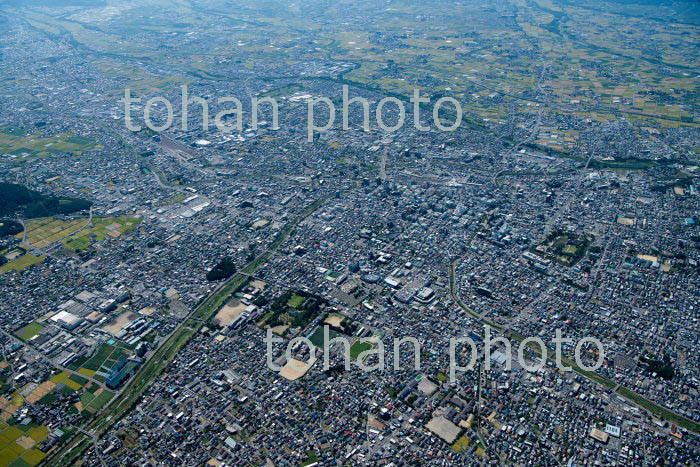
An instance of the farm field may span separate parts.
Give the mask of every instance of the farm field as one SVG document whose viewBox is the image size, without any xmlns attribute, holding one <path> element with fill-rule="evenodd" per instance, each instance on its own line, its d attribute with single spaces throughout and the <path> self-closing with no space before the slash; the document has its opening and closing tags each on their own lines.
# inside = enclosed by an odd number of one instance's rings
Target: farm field
<svg viewBox="0 0 700 467">
<path fill-rule="evenodd" d="M 25 242 L 27 246 L 42 249 L 60 240 L 65 247 L 76 251 L 85 249 L 95 242 L 101 242 L 108 238 L 116 238 L 134 229 L 142 220 L 138 218 L 120 217 L 108 218 L 93 218 L 90 224 L 87 219 L 82 219 L 66 221 L 52 218 L 31 220 L 26 222 L 27 229 Z M 16 238 L 22 238 L 22 234 L 18 234 Z"/>
<path fill-rule="evenodd" d="M 0 129 L 0 154 L 4 153 L 10 158 L 19 162 L 25 162 L 33 159 L 46 157 L 51 154 L 68 153 L 79 155 L 91 150 L 100 149 L 100 145 L 87 138 L 69 133 L 63 133 L 53 136 L 45 135 L 40 132 L 33 132 L 13 127 L 5 126 Z"/>
<path fill-rule="evenodd" d="M 25 243 L 34 248 L 43 248 L 85 227 L 88 223 L 88 219 L 82 219 L 67 221 L 48 218 L 50 219 L 38 219 L 25 222 L 27 229 Z"/>
<path fill-rule="evenodd" d="M 44 426 L 38 426 L 35 424 L 10 426 L 4 422 L 0 422 L 0 465 L 4 466 L 15 465 L 34 466 L 40 463 L 45 457 L 46 453 L 35 447 L 48 438 L 48 429 Z"/>
<path fill-rule="evenodd" d="M 38 264 L 45 260 L 45 255 L 38 256 L 33 254 L 26 254 L 16 259 L 1 266 L 0 267 L 0 275 L 8 271 L 12 270 L 20 272 L 36 264 Z"/>
<path fill-rule="evenodd" d="M 130 353 L 120 345 L 114 345 L 104 342 L 93 356 L 86 360 L 73 362 L 71 368 L 87 376 L 92 377 L 97 380 L 101 381 L 105 381 L 105 376 L 120 357 L 129 357 Z"/>
</svg>

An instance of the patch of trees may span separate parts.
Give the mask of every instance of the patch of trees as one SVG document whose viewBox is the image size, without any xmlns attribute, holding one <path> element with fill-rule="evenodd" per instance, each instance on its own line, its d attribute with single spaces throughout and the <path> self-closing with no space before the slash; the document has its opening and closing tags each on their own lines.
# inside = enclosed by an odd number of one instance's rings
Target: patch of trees
<svg viewBox="0 0 700 467">
<path fill-rule="evenodd" d="M 263 307 L 269 303 L 269 300 L 264 295 L 260 295 L 253 300 L 253 304 L 259 307 Z"/>
<path fill-rule="evenodd" d="M 582 285 L 575 282 L 571 279 L 567 278 L 563 280 L 564 283 L 570 286 L 578 289 L 584 291 L 588 291 L 589 287 L 588 285 Z"/>
<path fill-rule="evenodd" d="M 22 225 L 15 221 L 6 219 L 0 219 L 0 237 L 7 236 L 15 235 L 23 231 Z"/>
<path fill-rule="evenodd" d="M 326 374 L 330 376 L 336 376 L 340 375 L 344 373 L 345 369 L 344 365 L 340 364 L 330 366 L 328 370 L 325 371 Z"/>
<path fill-rule="evenodd" d="M 287 309 L 288 303 L 292 296 L 293 296 L 293 292 L 290 290 L 275 299 L 270 306 L 270 310 L 272 314 L 267 323 L 272 327 L 286 324 L 280 319 L 280 315 L 284 313 Z"/>
<path fill-rule="evenodd" d="M 230 278 L 236 271 L 236 266 L 229 257 L 226 257 L 221 260 L 207 273 L 206 277 L 208 281 L 216 281 Z"/>
<path fill-rule="evenodd" d="M 348 336 L 352 336 L 358 328 L 358 324 L 354 321 L 348 318 L 343 319 L 337 327 L 329 323 L 326 323 L 325 320 L 328 315 L 325 315 L 321 320 L 323 326 L 329 326 L 329 330 L 332 330 L 340 334 L 343 334 Z"/>
<path fill-rule="evenodd" d="M 656 373 L 660 377 L 666 380 L 672 380 L 674 373 L 674 369 L 668 356 L 669 355 L 665 355 L 662 360 L 655 359 L 647 356 L 640 357 L 640 361 L 646 368 L 650 373 Z"/>
<path fill-rule="evenodd" d="M 32 190 L 30 190 L 20 185 L 8 183 L 0 183 L 0 215 L 12 215 L 21 207 L 29 204 L 41 199 L 41 194 Z"/>
<path fill-rule="evenodd" d="M 74 198 L 68 198 L 62 199 L 51 197 L 47 197 L 42 200 L 32 203 L 24 208 L 24 218 L 30 218 L 47 217 L 59 214 L 65 215 L 89 209 L 93 203 L 85 200 Z"/>
<path fill-rule="evenodd" d="M 8 183 L 0 183 L 0 216 L 9 216 L 14 215 L 19 212 L 26 218 L 48 217 L 58 214 L 70 214 L 91 208 L 92 202 L 76 198 L 62 198 L 47 196 L 18 184 Z"/>
<path fill-rule="evenodd" d="M 290 290 L 286 292 L 276 299 L 275 299 L 269 308 L 273 315 L 268 319 L 267 324 L 272 327 L 283 325 L 289 325 L 292 327 L 303 327 L 311 321 L 317 314 L 324 300 L 320 298 L 307 293 L 298 291 L 294 292 Z M 294 294 L 307 298 L 300 309 L 295 309 L 288 305 Z M 286 314 L 287 319 L 282 318 Z"/>
</svg>

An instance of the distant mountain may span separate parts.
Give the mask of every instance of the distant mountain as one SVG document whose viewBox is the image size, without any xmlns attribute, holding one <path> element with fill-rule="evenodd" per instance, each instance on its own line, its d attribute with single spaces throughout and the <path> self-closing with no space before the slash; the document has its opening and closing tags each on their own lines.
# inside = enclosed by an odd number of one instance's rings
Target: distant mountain
<svg viewBox="0 0 700 467">
<path fill-rule="evenodd" d="M 46 217 L 58 214 L 68 214 L 88 209 L 93 204 L 89 201 L 76 198 L 62 198 L 47 196 L 18 184 L 0 182 L 0 216 L 12 216 L 20 213 L 23 217 L 28 218 Z"/>
<path fill-rule="evenodd" d="M 78 6 L 97 7 L 106 5 L 106 1 L 102 0 L 0 0 L 0 5 L 23 6 L 29 6 L 36 7 L 34 6 L 53 7 L 73 7 Z"/>
<path fill-rule="evenodd" d="M 632 5 L 671 5 L 677 3 L 697 3 L 697 0 L 609 0 L 613 3 L 618 3 Z"/>
</svg>

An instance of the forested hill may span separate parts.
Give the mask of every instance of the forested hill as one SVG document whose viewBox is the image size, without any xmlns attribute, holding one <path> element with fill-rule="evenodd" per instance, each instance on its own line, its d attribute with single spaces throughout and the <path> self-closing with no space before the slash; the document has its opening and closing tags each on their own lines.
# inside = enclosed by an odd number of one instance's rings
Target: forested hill
<svg viewBox="0 0 700 467">
<path fill-rule="evenodd" d="M 50 196 L 46 196 L 38 192 L 17 184 L 0 182 L 0 216 L 11 216 L 18 214 L 25 218 L 29 218 L 46 217 L 58 214 L 68 214 L 88 209 L 92 206 L 92 202 L 76 198 L 61 198 Z"/>
</svg>

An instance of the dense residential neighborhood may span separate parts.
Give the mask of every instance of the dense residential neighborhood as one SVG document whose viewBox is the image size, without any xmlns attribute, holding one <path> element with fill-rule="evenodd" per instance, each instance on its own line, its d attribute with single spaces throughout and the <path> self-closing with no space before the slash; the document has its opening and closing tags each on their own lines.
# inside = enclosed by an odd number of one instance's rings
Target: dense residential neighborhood
<svg viewBox="0 0 700 467">
<path fill-rule="evenodd" d="M 656 24 L 659 44 L 640 51 L 642 66 L 614 47 L 590 44 L 570 65 L 575 43 L 598 40 L 577 6 L 550 1 L 438 2 L 361 2 L 318 9 L 320 2 L 296 2 L 283 11 L 269 2 L 234 4 L 221 1 L 148 1 L 141 7 L 110 2 L 27 5 L 1 4 L 0 157 L 0 343 L 0 465 L 9 465 L 565 465 L 695 465 L 700 457 L 700 321 L 700 153 L 697 8 L 678 21 L 679 33 L 659 19 L 674 13 L 673 5 L 631 16 L 624 5 L 598 11 L 602 1 L 583 2 L 607 20 Z M 201 124 L 221 110 L 216 98 L 235 95 L 242 102 L 241 128 L 228 131 Z M 456 131 L 441 131 L 457 114 L 429 110 L 442 96 L 456 96 L 464 109 Z M 143 98 L 125 122 L 124 88 Z M 193 102 L 183 116 L 181 84 L 208 103 Z M 406 85 L 421 89 L 431 107 L 413 106 Z M 347 98 L 363 98 L 373 111 L 366 131 L 363 103 L 342 104 Z M 496 69 L 463 68 L 477 55 Z M 145 103 L 156 95 L 175 104 L 171 109 Z M 169 111 L 175 123 L 154 132 L 147 123 L 167 121 Z M 390 132 L 376 125 L 378 115 L 388 126 L 403 120 L 407 123 Z M 467 339 L 474 344 L 476 357 L 470 369 Z M 501 34 L 496 38 L 482 35 L 484 24 Z M 567 339 L 558 358 L 557 331 Z M 575 74 L 575 92 L 561 83 Z M 474 24 L 449 14 L 454 7 Z M 308 140 L 310 122 L 318 128 Z"/>
</svg>

